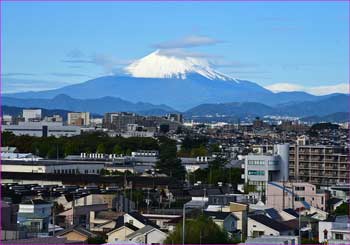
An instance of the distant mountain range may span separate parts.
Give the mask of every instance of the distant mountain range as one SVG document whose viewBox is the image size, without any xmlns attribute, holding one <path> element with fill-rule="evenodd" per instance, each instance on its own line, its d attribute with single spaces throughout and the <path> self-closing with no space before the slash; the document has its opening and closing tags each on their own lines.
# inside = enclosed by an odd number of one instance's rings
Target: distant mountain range
<svg viewBox="0 0 350 245">
<path fill-rule="evenodd" d="M 37 92 L 28 92 L 9 94 L 3 96 L 24 99 L 51 99 L 61 94 L 67 95 L 73 98 L 82 99 L 93 99 L 105 97 L 112 97 L 134 103 L 145 102 L 155 105 L 165 104 L 179 111 L 184 111 L 201 104 L 207 103 L 254 102 L 262 103 L 271 106 L 283 103 L 289 103 L 318 100 L 329 96 L 316 96 L 303 92 L 290 92 L 274 93 L 267 89 L 253 82 L 237 79 L 233 79 L 214 70 L 206 63 L 199 59 L 189 58 L 170 57 L 156 51 L 125 68 L 127 75 L 119 76 L 104 76 L 81 83 L 62 87 L 57 89 Z"/>
<path fill-rule="evenodd" d="M 28 107 L 32 107 L 50 109 L 59 109 L 71 111 L 87 111 L 101 115 L 107 112 L 113 112 L 124 111 L 133 112 L 145 115 L 162 115 L 170 112 L 174 112 L 175 110 L 165 105 L 155 105 L 148 103 L 134 103 L 117 98 L 111 97 L 105 97 L 94 99 L 76 99 L 66 95 L 61 94 L 51 99 L 22 99 L 3 96 L 2 101 L 3 105 L 28 108 Z"/>
<path fill-rule="evenodd" d="M 202 104 L 193 108 L 183 112 L 186 118 L 207 117 L 224 117 L 241 118 L 271 115 L 303 117 L 318 117 L 322 121 L 322 117 L 332 114 L 339 113 L 345 113 L 349 111 L 348 103 L 349 99 L 349 95 L 334 95 L 315 101 L 297 102 L 281 104 L 274 106 L 269 106 L 261 103 L 251 102 L 240 102 L 209 104 Z M 123 111 L 134 112 L 143 115 L 163 115 L 172 112 L 179 112 L 166 105 L 155 105 L 147 103 L 133 103 L 117 98 L 109 97 L 105 97 L 97 99 L 75 99 L 65 95 L 59 95 L 51 99 L 23 99 L 4 97 L 2 99 L 3 104 L 8 106 L 24 108 L 44 108 L 50 110 L 51 112 L 60 111 L 66 112 L 71 111 L 88 111 L 97 114 L 102 115 L 107 112 L 114 112 Z M 335 119 L 340 118 L 330 116 L 329 119 Z M 6 107 L 2 112 L 6 112 Z"/>
<path fill-rule="evenodd" d="M 186 117 L 223 116 L 242 117 L 249 117 L 270 115 L 291 116 L 301 117 L 312 116 L 323 116 L 334 113 L 341 112 L 349 112 L 349 95 L 335 95 L 314 101 L 297 102 L 281 104 L 274 106 L 270 106 L 260 103 L 251 102 L 235 103 L 204 104 L 195 107 L 185 112 Z"/>
<path fill-rule="evenodd" d="M 298 116 L 298 117 L 323 116 L 334 113 L 349 111 L 349 95 L 341 94 L 332 94 L 321 96 L 317 96 L 302 92 L 288 92 L 274 93 L 253 82 L 231 78 L 216 71 L 210 67 L 208 63 L 202 60 L 188 57 L 177 57 L 166 55 L 160 51 L 156 51 L 134 62 L 125 68 L 127 74 L 122 76 L 104 76 L 81 83 L 62 87 L 57 89 L 35 92 L 26 92 L 10 94 L 3 94 L 2 101 L 3 105 L 22 107 L 38 107 L 48 109 L 59 109 L 73 111 L 88 111 L 102 115 L 106 112 L 121 111 L 127 111 L 147 115 L 163 115 L 170 112 L 182 111 L 188 117 L 222 116 L 243 117 L 271 115 Z"/>
<path fill-rule="evenodd" d="M 71 112 L 72 111 L 55 109 L 52 110 L 34 107 L 33 108 L 23 107 L 18 107 L 2 105 L 1 110 L 2 108 L 2 115 L 10 115 L 15 117 L 20 116 L 22 115 L 23 109 L 42 109 L 42 116 L 44 117 L 48 116 L 59 115 L 65 120 L 67 120 L 67 113 Z"/>
<path fill-rule="evenodd" d="M 349 122 L 350 116 L 349 112 L 336 112 L 338 113 L 333 113 L 328 115 L 322 116 L 311 116 L 302 118 L 299 120 L 306 122 L 312 123 L 327 122 L 338 122 L 340 123 Z"/>
</svg>

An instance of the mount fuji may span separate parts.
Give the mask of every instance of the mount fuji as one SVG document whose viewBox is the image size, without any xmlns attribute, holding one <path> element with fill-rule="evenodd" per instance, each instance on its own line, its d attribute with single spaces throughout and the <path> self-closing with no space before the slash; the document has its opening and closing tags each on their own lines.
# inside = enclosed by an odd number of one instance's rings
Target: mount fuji
<svg viewBox="0 0 350 245">
<path fill-rule="evenodd" d="M 209 63 L 201 59 L 190 57 L 176 56 L 162 52 L 162 50 L 158 50 L 132 63 L 124 68 L 125 74 L 121 76 L 117 75 L 100 77 L 82 83 L 71 85 L 56 89 L 37 92 L 27 92 L 3 95 L 7 97 L 25 99 L 51 99 L 58 95 L 63 94 L 78 99 L 94 99 L 108 96 L 115 97 L 132 102 L 132 103 L 143 102 L 154 104 L 164 104 L 178 110 L 183 111 L 195 106 L 205 103 L 250 102 L 259 102 L 268 105 L 275 105 L 283 103 L 291 103 L 305 101 L 317 100 L 321 96 L 314 96 L 310 94 L 302 92 L 294 92 L 274 93 L 253 82 L 232 78 L 214 70 Z"/>
</svg>

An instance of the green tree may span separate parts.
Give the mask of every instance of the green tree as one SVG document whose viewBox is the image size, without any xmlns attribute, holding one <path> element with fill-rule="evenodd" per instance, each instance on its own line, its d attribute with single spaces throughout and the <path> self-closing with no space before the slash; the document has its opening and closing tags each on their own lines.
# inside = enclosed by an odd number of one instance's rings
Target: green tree
<svg viewBox="0 0 350 245">
<path fill-rule="evenodd" d="M 197 148 L 193 148 L 191 151 L 191 155 L 192 157 L 203 156 L 207 156 L 208 154 L 208 152 L 205 146 L 201 145 L 201 146 Z"/>
<path fill-rule="evenodd" d="M 226 162 L 227 161 L 221 158 L 216 158 L 214 161 L 210 162 L 208 168 L 204 169 L 199 169 L 189 175 L 189 181 L 192 183 L 199 181 L 206 184 L 217 184 L 218 182 L 229 183 L 233 185 L 236 185 L 244 182 L 241 178 L 242 173 L 243 173 L 242 169 L 238 168 L 225 168 Z"/>
<path fill-rule="evenodd" d="M 186 173 L 185 168 L 181 165 L 181 160 L 177 158 L 177 152 L 176 141 L 169 139 L 163 136 L 160 140 L 160 145 L 159 160 L 156 165 L 156 166 L 162 174 L 163 173 L 167 174 L 169 176 L 175 177 L 180 179 L 184 179 Z"/>
<path fill-rule="evenodd" d="M 185 229 L 185 244 L 201 244 L 203 243 L 208 244 L 224 244 L 233 243 L 235 242 L 228 237 L 228 233 L 223 230 L 209 218 L 203 215 L 201 215 L 195 219 L 191 220 L 186 220 Z M 174 231 L 170 234 L 164 242 L 164 244 L 182 244 L 182 221 L 176 227 Z"/>
<path fill-rule="evenodd" d="M 70 155 L 77 154 L 79 153 L 78 144 L 77 146 L 76 142 L 72 141 L 73 142 L 69 142 L 64 145 L 64 154 L 65 156 Z"/>
<path fill-rule="evenodd" d="M 124 152 L 122 148 L 119 144 L 116 144 L 113 149 L 113 153 L 115 154 L 119 154 L 117 155 L 122 154 L 124 153 Z"/>
<path fill-rule="evenodd" d="M 210 147 L 210 152 L 212 153 L 216 152 L 220 152 L 221 150 L 218 144 L 211 144 Z"/>
<path fill-rule="evenodd" d="M 98 153 L 105 153 L 106 151 L 105 145 L 103 143 L 99 143 L 101 144 L 98 144 L 96 151 Z"/>
<path fill-rule="evenodd" d="M 106 238 L 102 236 L 98 236 L 94 237 L 89 237 L 87 241 L 87 244 L 104 244 L 106 242 Z"/>
<path fill-rule="evenodd" d="M 343 203 L 339 206 L 338 206 L 334 212 L 337 215 L 349 215 L 350 213 L 350 209 L 349 204 L 344 202 L 345 203 Z"/>
</svg>

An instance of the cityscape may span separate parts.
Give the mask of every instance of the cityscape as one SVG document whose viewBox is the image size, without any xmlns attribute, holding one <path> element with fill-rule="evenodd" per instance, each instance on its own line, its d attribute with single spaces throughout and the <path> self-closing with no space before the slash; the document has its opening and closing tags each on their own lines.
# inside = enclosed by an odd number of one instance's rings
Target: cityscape
<svg viewBox="0 0 350 245">
<path fill-rule="evenodd" d="M 1 244 L 273 244 L 350 244 L 350 220 L 349 21 L 349 2 L 186 2 L 49 2 L 1 2 L 1 131 Z"/>
</svg>

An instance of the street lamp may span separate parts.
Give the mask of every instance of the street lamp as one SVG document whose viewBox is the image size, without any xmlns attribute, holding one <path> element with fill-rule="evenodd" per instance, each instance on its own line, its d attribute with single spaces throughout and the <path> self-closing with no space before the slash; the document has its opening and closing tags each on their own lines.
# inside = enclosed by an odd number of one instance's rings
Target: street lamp
<svg viewBox="0 0 350 245">
<path fill-rule="evenodd" d="M 183 228 L 182 235 L 182 244 L 185 244 L 185 215 L 186 211 L 185 213 L 186 209 L 186 204 L 184 204 L 183 207 L 183 225 L 182 230 Z"/>
</svg>

